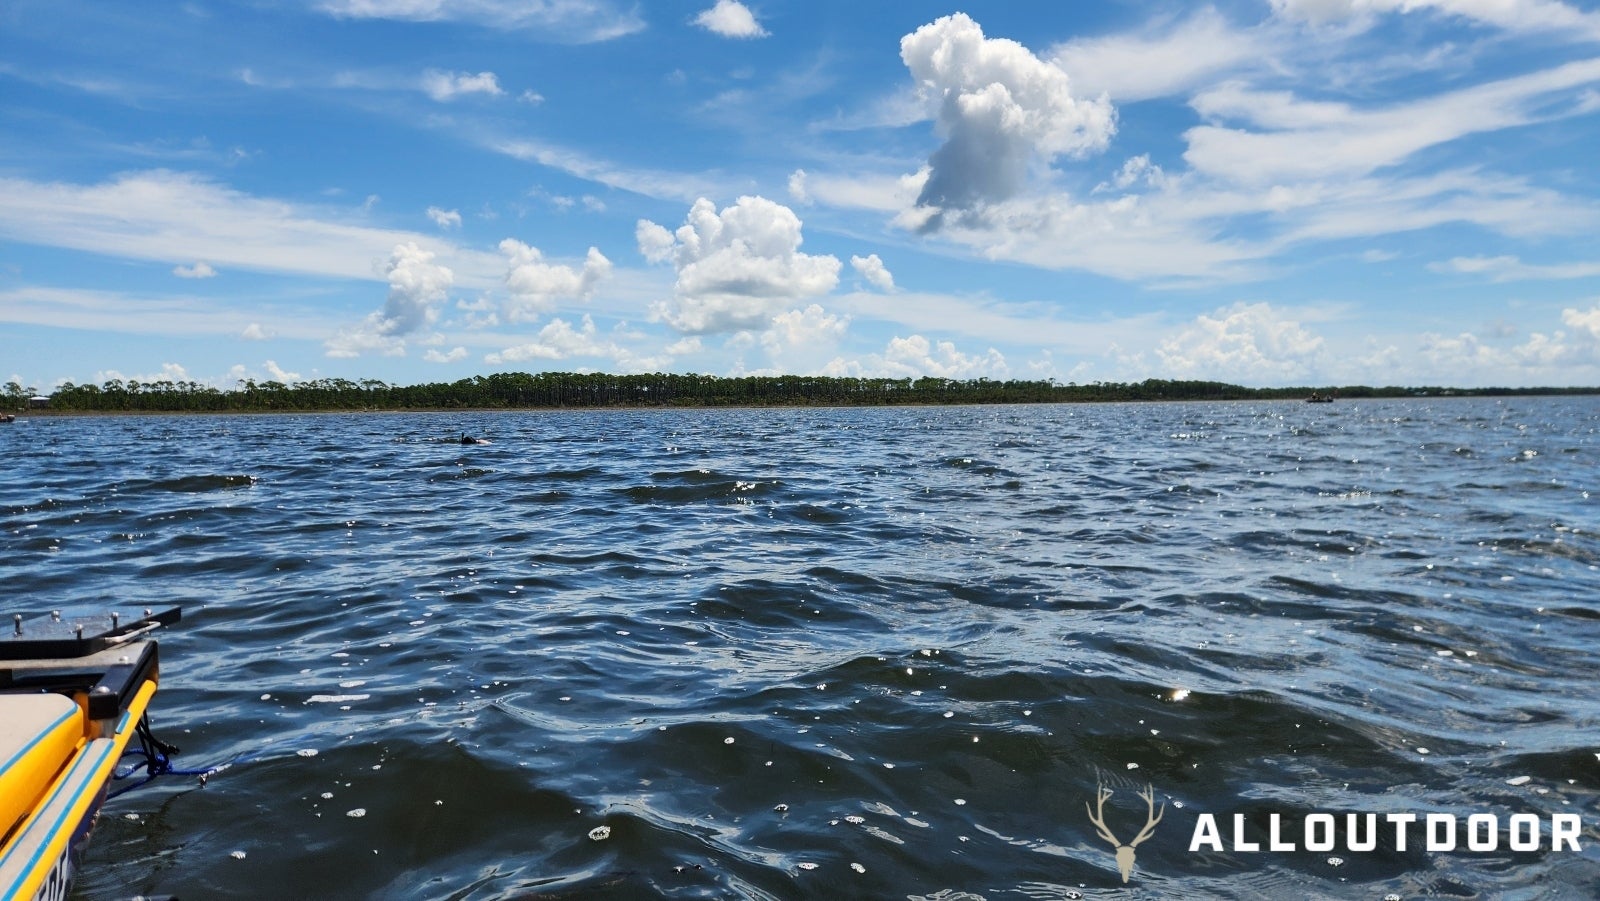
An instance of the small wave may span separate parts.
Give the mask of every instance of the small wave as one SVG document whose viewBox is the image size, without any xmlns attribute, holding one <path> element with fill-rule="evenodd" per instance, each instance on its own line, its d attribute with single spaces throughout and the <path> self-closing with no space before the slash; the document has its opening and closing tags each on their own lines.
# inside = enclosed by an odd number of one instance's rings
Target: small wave
<svg viewBox="0 0 1600 901">
<path fill-rule="evenodd" d="M 143 492 L 198 493 L 254 487 L 258 482 L 257 476 L 245 474 L 206 474 L 160 479 L 145 479 L 131 480 L 116 486 L 117 493 L 125 495 L 136 495 Z"/>
</svg>

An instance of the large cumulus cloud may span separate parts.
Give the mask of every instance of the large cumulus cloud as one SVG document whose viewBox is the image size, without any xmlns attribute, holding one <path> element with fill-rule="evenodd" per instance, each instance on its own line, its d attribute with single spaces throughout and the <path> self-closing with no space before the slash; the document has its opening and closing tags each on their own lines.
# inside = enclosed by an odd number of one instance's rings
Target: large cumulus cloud
<svg viewBox="0 0 1600 901">
<path fill-rule="evenodd" d="M 696 200 L 682 225 L 673 232 L 649 220 L 640 220 L 635 231 L 640 251 L 651 262 L 672 262 L 677 274 L 672 300 L 656 305 L 655 314 L 674 329 L 687 334 L 708 334 L 765 329 L 776 315 L 804 298 L 825 294 L 837 287 L 841 265 L 835 256 L 802 254 L 802 222 L 790 208 L 761 197 L 746 196 L 720 211 L 707 199 Z"/>
<path fill-rule="evenodd" d="M 959 12 L 927 24 L 901 39 L 901 56 L 924 99 L 934 105 L 938 132 L 945 142 L 929 158 L 930 169 L 917 203 L 925 212 L 922 227 L 936 230 L 950 213 L 966 213 L 1015 196 L 1025 185 L 1030 166 L 1064 155 L 1077 156 L 1105 149 L 1115 129 L 1115 113 L 1107 97 L 1084 99 L 1073 96 L 1069 77 L 1060 67 L 1040 59 L 1016 41 L 986 38 L 979 24 Z"/>
</svg>

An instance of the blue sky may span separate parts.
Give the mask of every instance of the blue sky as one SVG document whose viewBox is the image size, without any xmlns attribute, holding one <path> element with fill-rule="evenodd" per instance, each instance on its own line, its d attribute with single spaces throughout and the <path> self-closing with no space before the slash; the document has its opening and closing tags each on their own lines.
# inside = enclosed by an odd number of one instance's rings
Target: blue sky
<svg viewBox="0 0 1600 901">
<path fill-rule="evenodd" d="M 0 12 L 0 377 L 45 391 L 65 380 L 294 381 L 335 376 L 417 384 L 503 371 L 781 373 L 1121 381 L 1194 377 L 1263 386 L 1319 384 L 1600 385 L 1600 10 L 1554 0 L 1281 0 L 1217 3 L 879 3 L 773 0 L 628 3 L 609 0 L 334 0 L 144 3 L 10 0 Z"/>
</svg>

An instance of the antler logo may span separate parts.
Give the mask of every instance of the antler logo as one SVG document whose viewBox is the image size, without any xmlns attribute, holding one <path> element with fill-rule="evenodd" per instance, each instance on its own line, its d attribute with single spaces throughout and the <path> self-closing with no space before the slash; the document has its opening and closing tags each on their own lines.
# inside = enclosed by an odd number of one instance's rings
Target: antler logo
<svg viewBox="0 0 1600 901">
<path fill-rule="evenodd" d="M 1153 787 L 1148 782 L 1144 791 L 1135 793 L 1147 802 L 1147 822 L 1134 839 L 1125 844 L 1118 840 L 1104 822 L 1103 805 L 1114 793 L 1113 789 L 1105 787 L 1102 780 L 1097 779 L 1097 789 L 1098 799 L 1094 810 L 1089 812 L 1089 819 L 1095 826 L 1100 837 L 1111 844 L 1116 849 L 1115 854 L 1118 869 L 1125 884 L 1129 881 L 1135 864 L 1136 847 L 1150 837 L 1164 814 L 1165 808 L 1164 802 L 1159 812 L 1155 810 Z M 1090 808 L 1085 802 L 1086 812 Z"/>
</svg>

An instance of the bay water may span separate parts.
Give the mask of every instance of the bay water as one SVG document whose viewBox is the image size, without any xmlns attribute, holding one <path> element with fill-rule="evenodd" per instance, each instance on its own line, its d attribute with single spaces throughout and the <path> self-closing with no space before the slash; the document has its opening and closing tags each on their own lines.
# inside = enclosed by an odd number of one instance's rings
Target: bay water
<svg viewBox="0 0 1600 901">
<path fill-rule="evenodd" d="M 162 633 L 155 734 L 183 748 L 180 767 L 223 766 L 206 780 L 170 775 L 107 803 L 75 889 L 75 898 L 763 898 L 1054 899 L 1111 897 L 1594 898 L 1600 885 L 1600 397 L 858 409 L 628 410 L 240 416 L 26 417 L 0 429 L 0 570 L 8 613 L 180 603 L 184 621 Z M 1351 850 L 1345 814 L 1418 815 L 1404 850 L 1387 831 L 1372 850 Z M 1420 824 L 1429 813 L 1459 818 L 1459 846 L 1431 849 Z M 1306 848 L 1304 822 L 1326 812 L 1339 823 L 1335 848 Z M 1577 814 L 1580 848 L 1551 848 L 1551 818 Z M 1467 847 L 1469 816 L 1495 815 L 1494 850 Z M 1129 843 L 1156 814 L 1125 883 L 1111 841 Z M 1537 817 L 1537 849 L 1512 849 L 1511 816 Z M 1221 839 L 1197 844 L 1209 816 Z"/>
</svg>

